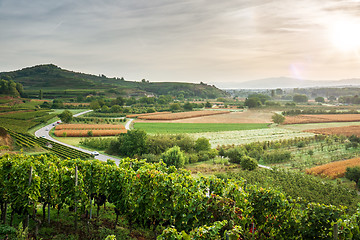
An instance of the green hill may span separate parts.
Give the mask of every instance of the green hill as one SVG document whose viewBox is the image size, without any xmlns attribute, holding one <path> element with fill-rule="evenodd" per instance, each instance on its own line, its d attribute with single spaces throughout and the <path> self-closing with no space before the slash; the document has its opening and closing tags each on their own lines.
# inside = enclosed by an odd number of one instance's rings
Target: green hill
<svg viewBox="0 0 360 240">
<path fill-rule="evenodd" d="M 144 80 L 140 82 L 131 81 L 127 81 L 122 78 L 109 78 L 103 75 L 98 76 L 89 74 L 75 72 L 63 69 L 52 64 L 39 65 L 10 72 L 0 72 L 0 79 L 12 80 L 23 85 L 25 91 L 29 96 L 37 94 L 40 89 L 44 91 L 44 97 L 69 97 L 80 93 L 87 94 L 105 94 L 126 95 L 130 96 L 147 94 L 162 95 L 168 95 L 178 96 L 182 94 L 186 97 L 215 98 L 227 96 L 227 93 L 213 86 L 202 83 L 198 84 L 190 83 L 168 82 L 149 82 Z"/>
</svg>

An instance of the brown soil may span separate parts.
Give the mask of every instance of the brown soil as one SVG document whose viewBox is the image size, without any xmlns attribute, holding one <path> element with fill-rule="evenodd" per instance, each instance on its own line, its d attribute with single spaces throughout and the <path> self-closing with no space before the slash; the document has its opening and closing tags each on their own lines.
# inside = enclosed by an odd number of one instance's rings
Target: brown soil
<svg viewBox="0 0 360 240">
<path fill-rule="evenodd" d="M 335 135 L 341 135 L 348 136 L 355 135 L 360 136 L 360 127 L 359 125 L 355 125 L 353 126 L 337 127 L 331 128 L 313 129 L 305 130 L 305 132 L 311 132 L 316 134 Z"/>
<path fill-rule="evenodd" d="M 321 114 L 317 115 L 305 115 L 291 116 L 287 116 L 283 124 L 297 124 L 312 123 L 316 123 L 337 122 L 351 122 L 360 121 L 360 114 Z"/>
<path fill-rule="evenodd" d="M 228 114 L 224 114 L 208 116 L 197 117 L 184 119 L 174 120 L 136 120 L 136 122 L 159 122 L 182 123 L 271 123 L 271 117 L 274 113 L 272 112 L 253 110 L 249 110 L 244 112 L 232 112 Z"/>
</svg>

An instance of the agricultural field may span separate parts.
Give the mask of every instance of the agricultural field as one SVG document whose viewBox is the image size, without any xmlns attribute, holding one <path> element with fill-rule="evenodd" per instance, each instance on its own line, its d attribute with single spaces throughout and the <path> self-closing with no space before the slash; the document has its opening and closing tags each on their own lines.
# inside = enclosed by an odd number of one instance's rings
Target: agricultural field
<svg viewBox="0 0 360 240">
<path fill-rule="evenodd" d="M 231 123 L 272 123 L 271 117 L 274 113 L 272 111 L 264 110 L 248 110 L 243 112 L 231 112 L 227 114 L 214 115 L 197 117 L 188 118 L 184 119 L 172 120 L 162 120 L 161 122 L 184 123 L 216 123 L 220 124 Z M 136 120 L 136 122 L 154 122 L 159 120 L 144 120 Z M 210 111 L 213 112 L 218 112 L 216 111 Z"/>
<path fill-rule="evenodd" d="M 286 116 L 285 120 L 283 124 L 294 124 L 313 123 L 317 123 L 338 122 L 353 122 L 360 121 L 360 114 L 321 114 L 319 115 L 304 115 L 290 116 Z"/>
<path fill-rule="evenodd" d="M 62 136 L 67 137 L 77 137 L 98 136 L 113 136 L 117 135 L 121 133 L 126 133 L 127 131 L 123 125 L 105 124 L 59 124 L 61 125 L 57 125 L 54 132 L 55 136 L 60 137 Z"/>
<path fill-rule="evenodd" d="M 237 124 L 227 123 L 222 124 L 210 123 L 158 123 L 160 122 L 153 123 L 145 122 L 147 123 L 141 122 L 134 122 L 134 129 L 141 129 L 145 131 L 150 134 L 166 134 L 189 133 L 196 133 L 213 132 L 234 131 L 238 131 L 254 129 L 264 129 L 268 127 L 268 124 L 264 123 L 241 123 Z"/>
<path fill-rule="evenodd" d="M 222 114 L 228 114 L 231 112 L 227 111 L 211 111 L 205 110 L 203 111 L 197 111 L 185 112 L 171 113 L 163 114 L 165 113 L 157 114 L 147 114 L 140 116 L 136 117 L 139 119 L 150 120 L 175 120 L 200 117 L 215 115 Z"/>
<path fill-rule="evenodd" d="M 337 127 L 331 128 L 313 129 L 306 130 L 306 132 L 311 132 L 316 134 L 333 135 L 341 135 L 348 136 L 348 137 L 353 135 L 360 136 L 360 125 L 356 125 L 354 126 Z"/>
<path fill-rule="evenodd" d="M 345 160 L 341 161 L 338 161 L 311 168 L 306 170 L 306 173 L 318 176 L 326 176 L 332 178 L 332 179 L 344 177 L 345 176 L 346 168 L 349 167 L 360 166 L 360 158 L 354 158 L 352 159 Z"/>
<path fill-rule="evenodd" d="M 314 136 L 314 134 L 312 133 L 303 132 L 288 130 L 276 127 L 270 128 L 265 128 L 249 130 L 233 131 L 224 131 L 201 133 L 193 133 L 189 135 L 195 138 L 203 137 L 208 138 L 213 148 L 219 145 L 230 145 L 235 144 L 233 145 L 245 144 L 253 142 L 273 141 L 276 140 L 289 139 L 297 137 L 305 137 Z"/>
<path fill-rule="evenodd" d="M 167 114 L 171 114 L 171 112 L 166 111 L 164 112 L 157 112 L 149 113 L 135 114 L 131 114 L 125 116 L 128 118 L 136 118 L 145 116 L 158 115 Z"/>
<path fill-rule="evenodd" d="M 115 136 L 120 134 L 121 133 L 126 133 L 127 131 L 123 125 L 107 124 L 61 124 L 56 126 L 54 134 L 58 137 L 80 137 L 103 136 Z"/>
</svg>

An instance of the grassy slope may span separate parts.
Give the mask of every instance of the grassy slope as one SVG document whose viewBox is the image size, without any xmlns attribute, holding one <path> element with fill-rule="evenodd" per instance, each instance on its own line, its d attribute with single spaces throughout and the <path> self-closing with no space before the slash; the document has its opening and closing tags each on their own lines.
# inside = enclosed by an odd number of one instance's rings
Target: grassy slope
<svg viewBox="0 0 360 240">
<path fill-rule="evenodd" d="M 76 95 L 86 87 L 87 91 L 82 94 L 88 94 L 92 91 L 120 91 L 124 90 L 132 92 L 144 93 L 145 92 L 154 93 L 158 95 L 164 94 L 169 94 L 173 95 L 182 90 L 185 94 L 183 95 L 191 96 L 215 98 L 229 95 L 226 92 L 209 85 L 188 83 L 175 83 L 171 82 L 161 83 L 155 83 L 127 81 L 117 78 L 108 78 L 104 76 L 98 76 L 87 74 L 74 72 L 62 69 L 52 64 L 40 65 L 11 72 L 4 72 L 0 73 L 0 77 L 10 76 L 15 82 L 20 82 L 29 93 L 34 94 L 34 91 L 41 89 L 49 96 L 53 95 L 62 96 Z M 50 93 L 52 92 L 56 93 L 55 95 Z"/>
</svg>

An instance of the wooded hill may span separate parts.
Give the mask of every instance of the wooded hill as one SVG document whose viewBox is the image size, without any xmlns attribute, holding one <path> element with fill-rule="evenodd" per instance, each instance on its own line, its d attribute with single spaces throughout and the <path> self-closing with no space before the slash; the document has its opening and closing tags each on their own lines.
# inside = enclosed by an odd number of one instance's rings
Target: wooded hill
<svg viewBox="0 0 360 240">
<path fill-rule="evenodd" d="M 12 80 L 23 85 L 26 93 L 30 96 L 33 94 L 36 95 L 40 89 L 44 91 L 44 97 L 57 97 L 65 95 L 69 98 L 69 95 L 86 94 L 104 94 L 125 95 L 129 96 L 149 94 L 160 95 L 182 96 L 186 97 L 214 98 L 227 96 L 227 93 L 213 86 L 202 83 L 198 84 L 190 83 L 168 82 L 151 82 L 144 80 L 138 82 L 134 81 L 127 81 L 122 78 L 109 78 L 103 75 L 98 76 L 89 74 L 75 72 L 63 69 L 53 64 L 39 65 L 9 72 L 0 72 L 0 79 Z"/>
</svg>

